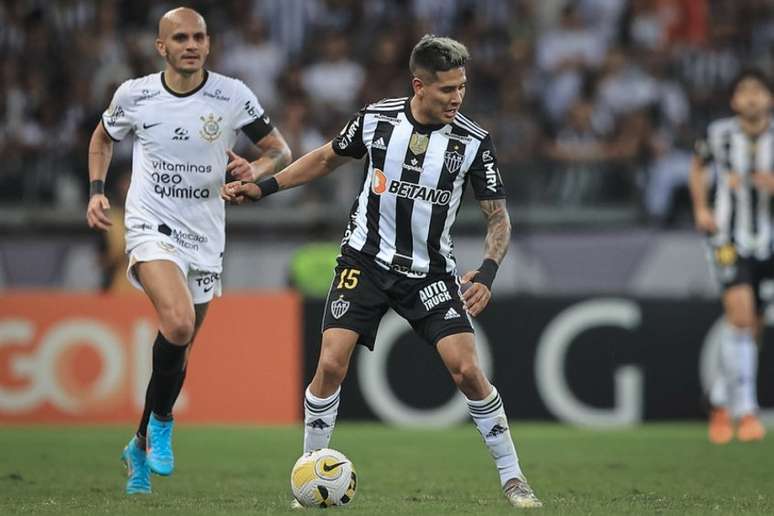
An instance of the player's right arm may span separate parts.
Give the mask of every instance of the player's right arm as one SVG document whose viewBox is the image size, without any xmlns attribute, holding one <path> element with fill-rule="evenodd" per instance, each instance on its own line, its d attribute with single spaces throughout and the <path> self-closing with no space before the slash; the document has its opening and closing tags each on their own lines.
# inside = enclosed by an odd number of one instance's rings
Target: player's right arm
<svg viewBox="0 0 774 516">
<path fill-rule="evenodd" d="M 714 215 L 708 204 L 707 193 L 707 183 L 708 165 L 712 160 L 711 152 L 706 141 L 697 142 L 695 153 L 692 160 L 689 181 L 689 186 L 692 200 L 694 217 L 695 224 L 698 230 L 705 233 L 711 234 L 717 231 Z"/>
<path fill-rule="evenodd" d="M 109 202 L 104 193 L 104 186 L 108 168 L 112 157 L 113 141 L 107 133 L 100 121 L 92 134 L 89 145 L 88 165 L 90 184 L 90 196 L 86 216 L 89 227 L 107 231 L 112 224 L 105 211 L 110 208 Z"/>
<path fill-rule="evenodd" d="M 363 138 L 363 121 L 364 109 L 353 117 L 337 136 L 331 141 L 303 156 L 282 170 L 271 178 L 263 180 L 256 184 L 237 181 L 226 184 L 223 189 L 221 197 L 225 200 L 234 204 L 240 204 L 248 199 L 255 201 L 273 193 L 305 184 L 330 173 L 351 158 L 359 159 L 363 157 L 367 151 Z"/>
</svg>

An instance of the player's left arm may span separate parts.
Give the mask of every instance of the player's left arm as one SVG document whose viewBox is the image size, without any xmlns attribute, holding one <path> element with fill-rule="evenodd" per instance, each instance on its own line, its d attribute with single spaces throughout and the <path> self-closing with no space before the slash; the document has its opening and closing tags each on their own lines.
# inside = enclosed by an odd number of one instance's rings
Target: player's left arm
<svg viewBox="0 0 774 516">
<path fill-rule="evenodd" d="M 491 298 L 492 283 L 509 246 L 511 233 L 511 223 L 506 203 L 504 186 L 499 172 L 495 150 L 491 137 L 487 135 L 481 143 L 468 173 L 476 197 L 479 201 L 481 210 L 487 222 L 487 230 L 484 249 L 484 259 L 479 268 L 465 273 L 462 278 L 463 301 L 470 315 L 477 316 L 485 309 Z"/>
<path fill-rule="evenodd" d="M 236 180 L 255 182 L 267 176 L 274 175 L 290 163 L 292 159 L 291 151 L 284 138 L 277 128 L 272 128 L 271 132 L 261 137 L 255 144 L 261 152 L 261 157 L 251 163 L 231 150 L 227 150 L 230 160 L 227 166 L 227 172 Z"/>
</svg>

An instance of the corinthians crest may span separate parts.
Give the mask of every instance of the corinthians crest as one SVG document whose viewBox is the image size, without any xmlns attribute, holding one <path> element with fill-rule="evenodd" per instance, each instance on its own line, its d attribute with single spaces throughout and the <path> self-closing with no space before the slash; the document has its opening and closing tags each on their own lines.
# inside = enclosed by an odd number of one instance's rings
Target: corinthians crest
<svg viewBox="0 0 774 516">
<path fill-rule="evenodd" d="M 339 298 L 331 303 L 331 313 L 335 319 L 341 318 L 348 310 L 350 306 L 350 302 L 343 299 L 343 296 L 339 296 Z"/>
<path fill-rule="evenodd" d="M 215 115 L 211 113 L 207 117 L 201 116 L 200 118 L 203 122 L 202 128 L 200 131 L 200 136 L 205 140 L 211 143 L 219 137 L 221 133 L 220 122 L 222 121 L 222 117 L 215 117 Z"/>
<path fill-rule="evenodd" d="M 413 133 L 411 137 L 409 145 L 409 148 L 414 155 L 418 156 L 425 152 L 428 146 L 429 140 L 429 136 L 417 133 Z"/>
</svg>

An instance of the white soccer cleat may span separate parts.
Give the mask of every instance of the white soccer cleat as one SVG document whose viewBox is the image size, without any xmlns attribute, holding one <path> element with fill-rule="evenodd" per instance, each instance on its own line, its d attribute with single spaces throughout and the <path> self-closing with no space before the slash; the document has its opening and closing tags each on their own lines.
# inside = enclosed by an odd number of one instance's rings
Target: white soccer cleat
<svg viewBox="0 0 774 516">
<path fill-rule="evenodd" d="M 543 506 L 542 502 L 538 499 L 525 479 L 513 478 L 506 482 L 503 488 L 504 495 L 513 506 L 519 508 L 539 508 Z"/>
</svg>

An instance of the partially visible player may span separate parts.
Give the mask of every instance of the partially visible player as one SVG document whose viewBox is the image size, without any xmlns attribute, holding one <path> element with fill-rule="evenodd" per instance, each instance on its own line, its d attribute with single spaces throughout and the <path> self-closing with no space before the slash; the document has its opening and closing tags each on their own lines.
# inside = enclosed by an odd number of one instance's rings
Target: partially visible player
<svg viewBox="0 0 774 516">
<path fill-rule="evenodd" d="M 472 326 L 468 314 L 478 316 L 487 306 L 496 272 L 509 246 L 511 227 L 494 147 L 489 133 L 459 112 L 466 91 L 468 50 L 455 40 L 427 35 L 412 50 L 410 61 L 413 97 L 384 100 L 368 106 L 355 115 L 333 141 L 309 153 L 276 175 L 257 184 L 228 183 L 222 192 L 225 199 L 238 203 L 248 198 L 256 200 L 278 191 L 298 186 L 328 174 L 349 159 L 367 157 L 362 189 L 354 204 L 325 309 L 321 352 L 316 373 L 304 396 L 305 420 L 304 451 L 328 447 L 338 412 L 340 386 L 346 374 L 353 351 L 359 342 L 372 350 L 381 318 L 390 307 L 410 322 L 415 332 L 437 351 L 460 391 L 466 396 L 470 414 L 494 460 L 504 495 L 516 507 L 541 507 L 521 470 L 500 395 L 480 368 Z M 467 290 L 462 294 L 450 235 L 466 184 L 470 183 L 487 222 L 483 264 L 462 277 Z"/>
<path fill-rule="evenodd" d="M 720 355 L 720 368 L 709 393 L 711 411 L 708 435 L 711 443 L 727 444 L 734 436 L 734 420 L 738 421 L 737 438 L 742 442 L 762 440 L 766 433 L 757 416 L 758 408 L 756 389 L 758 347 L 762 331 L 762 303 L 759 289 L 762 280 L 774 277 L 773 241 L 770 205 L 774 186 L 774 128 L 771 117 L 772 91 L 766 77 L 760 71 L 748 70 L 741 73 L 733 83 L 730 103 L 735 116 L 714 121 L 709 125 L 706 138 L 697 143 L 690 179 L 695 221 L 698 230 L 707 235 L 711 264 L 723 290 L 722 299 L 726 322 Z M 707 172 L 712 168 L 716 190 L 711 207 L 707 193 Z"/>
<path fill-rule="evenodd" d="M 104 182 L 112 154 L 112 143 L 134 133 L 132 178 L 126 204 L 126 249 L 129 256 L 128 280 L 147 294 L 159 318 L 159 330 L 153 345 L 153 369 L 147 391 L 144 411 L 137 432 L 124 450 L 122 457 L 128 468 L 127 494 L 151 492 L 150 472 L 169 476 L 175 467 L 172 449 L 173 407 L 184 382 L 189 348 L 206 315 L 208 304 L 219 293 L 225 238 L 225 206 L 218 194 L 228 171 L 232 177 L 250 182 L 277 171 L 290 162 L 290 151 L 282 136 L 272 125 L 252 92 L 238 80 L 207 71 L 204 67 L 211 46 L 204 18 L 191 8 L 176 8 L 164 14 L 159 23 L 157 49 L 166 62 L 164 71 L 122 83 L 92 136 L 89 149 L 90 199 L 86 217 L 91 228 L 106 230 L 111 224 L 106 212 L 110 205 L 104 194 Z M 232 148 L 240 131 L 260 148 L 261 158 L 251 163 L 233 153 Z M 228 342 L 217 343 L 228 353 Z"/>
</svg>

